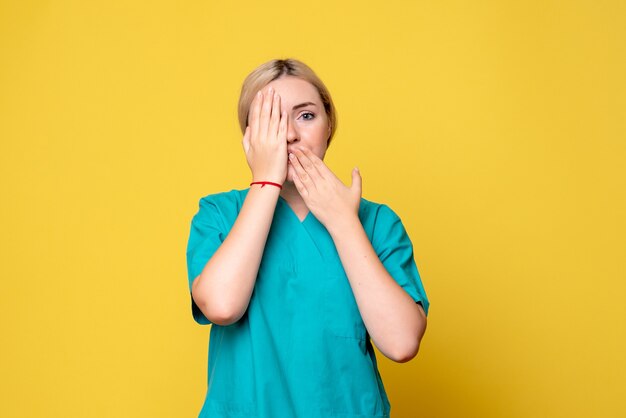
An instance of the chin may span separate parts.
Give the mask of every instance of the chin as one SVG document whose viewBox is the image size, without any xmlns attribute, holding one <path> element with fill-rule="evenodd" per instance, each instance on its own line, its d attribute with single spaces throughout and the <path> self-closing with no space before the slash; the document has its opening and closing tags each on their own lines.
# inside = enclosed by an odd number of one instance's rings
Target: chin
<svg viewBox="0 0 626 418">
<path fill-rule="evenodd" d="M 293 182 L 293 168 L 291 166 L 288 168 L 287 175 L 285 181 L 286 182 L 294 183 Z"/>
</svg>

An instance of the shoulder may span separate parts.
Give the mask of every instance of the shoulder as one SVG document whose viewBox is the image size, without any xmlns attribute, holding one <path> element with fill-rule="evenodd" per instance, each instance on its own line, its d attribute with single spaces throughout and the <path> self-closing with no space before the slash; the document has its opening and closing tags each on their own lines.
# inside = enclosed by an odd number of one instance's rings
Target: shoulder
<svg viewBox="0 0 626 418">
<path fill-rule="evenodd" d="M 207 195 L 200 198 L 200 205 L 211 205 L 220 207 L 237 206 L 241 206 L 249 189 L 233 189 L 229 191 L 219 192 Z"/>
<path fill-rule="evenodd" d="M 392 230 L 399 229 L 403 230 L 402 222 L 399 216 L 389 205 L 361 198 L 359 210 L 359 217 L 366 233 L 372 242 L 379 243 L 387 237 Z"/>
<path fill-rule="evenodd" d="M 199 208 L 194 218 L 197 220 L 214 219 L 221 219 L 225 225 L 233 224 L 242 206 L 249 189 L 231 189 L 233 190 L 209 194 L 201 197 L 199 201 Z"/>
<path fill-rule="evenodd" d="M 367 223 L 377 224 L 376 223 L 397 221 L 400 219 L 397 213 L 387 204 L 376 202 L 363 198 L 361 198 L 359 210 L 359 217 L 364 225 Z"/>
</svg>

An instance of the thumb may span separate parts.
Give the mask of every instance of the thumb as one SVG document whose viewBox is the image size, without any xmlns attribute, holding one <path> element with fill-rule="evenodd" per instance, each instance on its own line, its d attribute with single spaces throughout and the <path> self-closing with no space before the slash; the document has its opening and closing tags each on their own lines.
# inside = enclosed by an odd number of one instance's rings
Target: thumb
<svg viewBox="0 0 626 418">
<path fill-rule="evenodd" d="M 251 127 L 247 126 L 242 140 L 242 144 L 245 152 L 247 154 L 250 147 L 250 128 Z"/>
<path fill-rule="evenodd" d="M 362 179 L 358 167 L 355 167 L 352 171 L 352 179 L 351 190 L 356 191 L 357 191 L 359 196 L 361 196 L 362 190 Z"/>
</svg>

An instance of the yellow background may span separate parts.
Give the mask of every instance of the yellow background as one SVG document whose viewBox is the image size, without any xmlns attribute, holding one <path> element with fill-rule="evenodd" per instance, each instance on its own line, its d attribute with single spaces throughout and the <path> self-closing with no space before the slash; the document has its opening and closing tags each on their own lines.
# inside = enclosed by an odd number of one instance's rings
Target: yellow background
<svg viewBox="0 0 626 418">
<path fill-rule="evenodd" d="M 310 64 L 330 88 L 339 111 L 339 129 L 325 161 L 347 183 L 351 168 L 358 164 L 363 176 L 364 198 L 388 204 L 400 215 L 414 243 L 416 260 L 432 305 L 428 330 L 417 359 L 401 365 L 377 355 L 392 406 L 392 417 L 521 417 L 624 417 L 626 330 L 625 286 L 626 5 L 619 1 L 343 1 L 302 2 L 150 1 L 0 1 L 0 186 L 1 274 L 0 417 L 194 417 L 205 399 L 208 329 L 192 322 L 184 256 L 191 219 L 203 195 L 247 186 L 250 180 L 236 120 L 236 103 L 242 79 L 253 67 L 274 57 L 296 57 Z"/>
</svg>

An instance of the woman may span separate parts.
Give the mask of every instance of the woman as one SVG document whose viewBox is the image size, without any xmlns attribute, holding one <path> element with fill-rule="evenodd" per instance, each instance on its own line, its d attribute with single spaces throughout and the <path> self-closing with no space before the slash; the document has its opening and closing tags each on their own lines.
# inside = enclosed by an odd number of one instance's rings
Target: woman
<svg viewBox="0 0 626 418">
<path fill-rule="evenodd" d="M 412 245 L 398 216 L 387 206 L 361 198 L 361 178 L 357 169 L 353 170 L 351 187 L 346 187 L 322 161 L 336 128 L 335 109 L 328 90 L 314 72 L 299 60 L 273 60 L 255 69 L 244 81 L 239 102 L 239 119 L 243 134 L 243 146 L 253 177 L 249 188 L 204 196 L 200 201 L 198 213 L 193 217 L 187 251 L 188 273 L 194 319 L 201 324 L 212 324 L 208 365 L 208 389 L 200 417 L 389 417 L 390 406 L 377 367 L 372 341 L 386 357 L 402 363 L 416 356 L 425 328 L 429 304 L 414 261 Z"/>
</svg>

